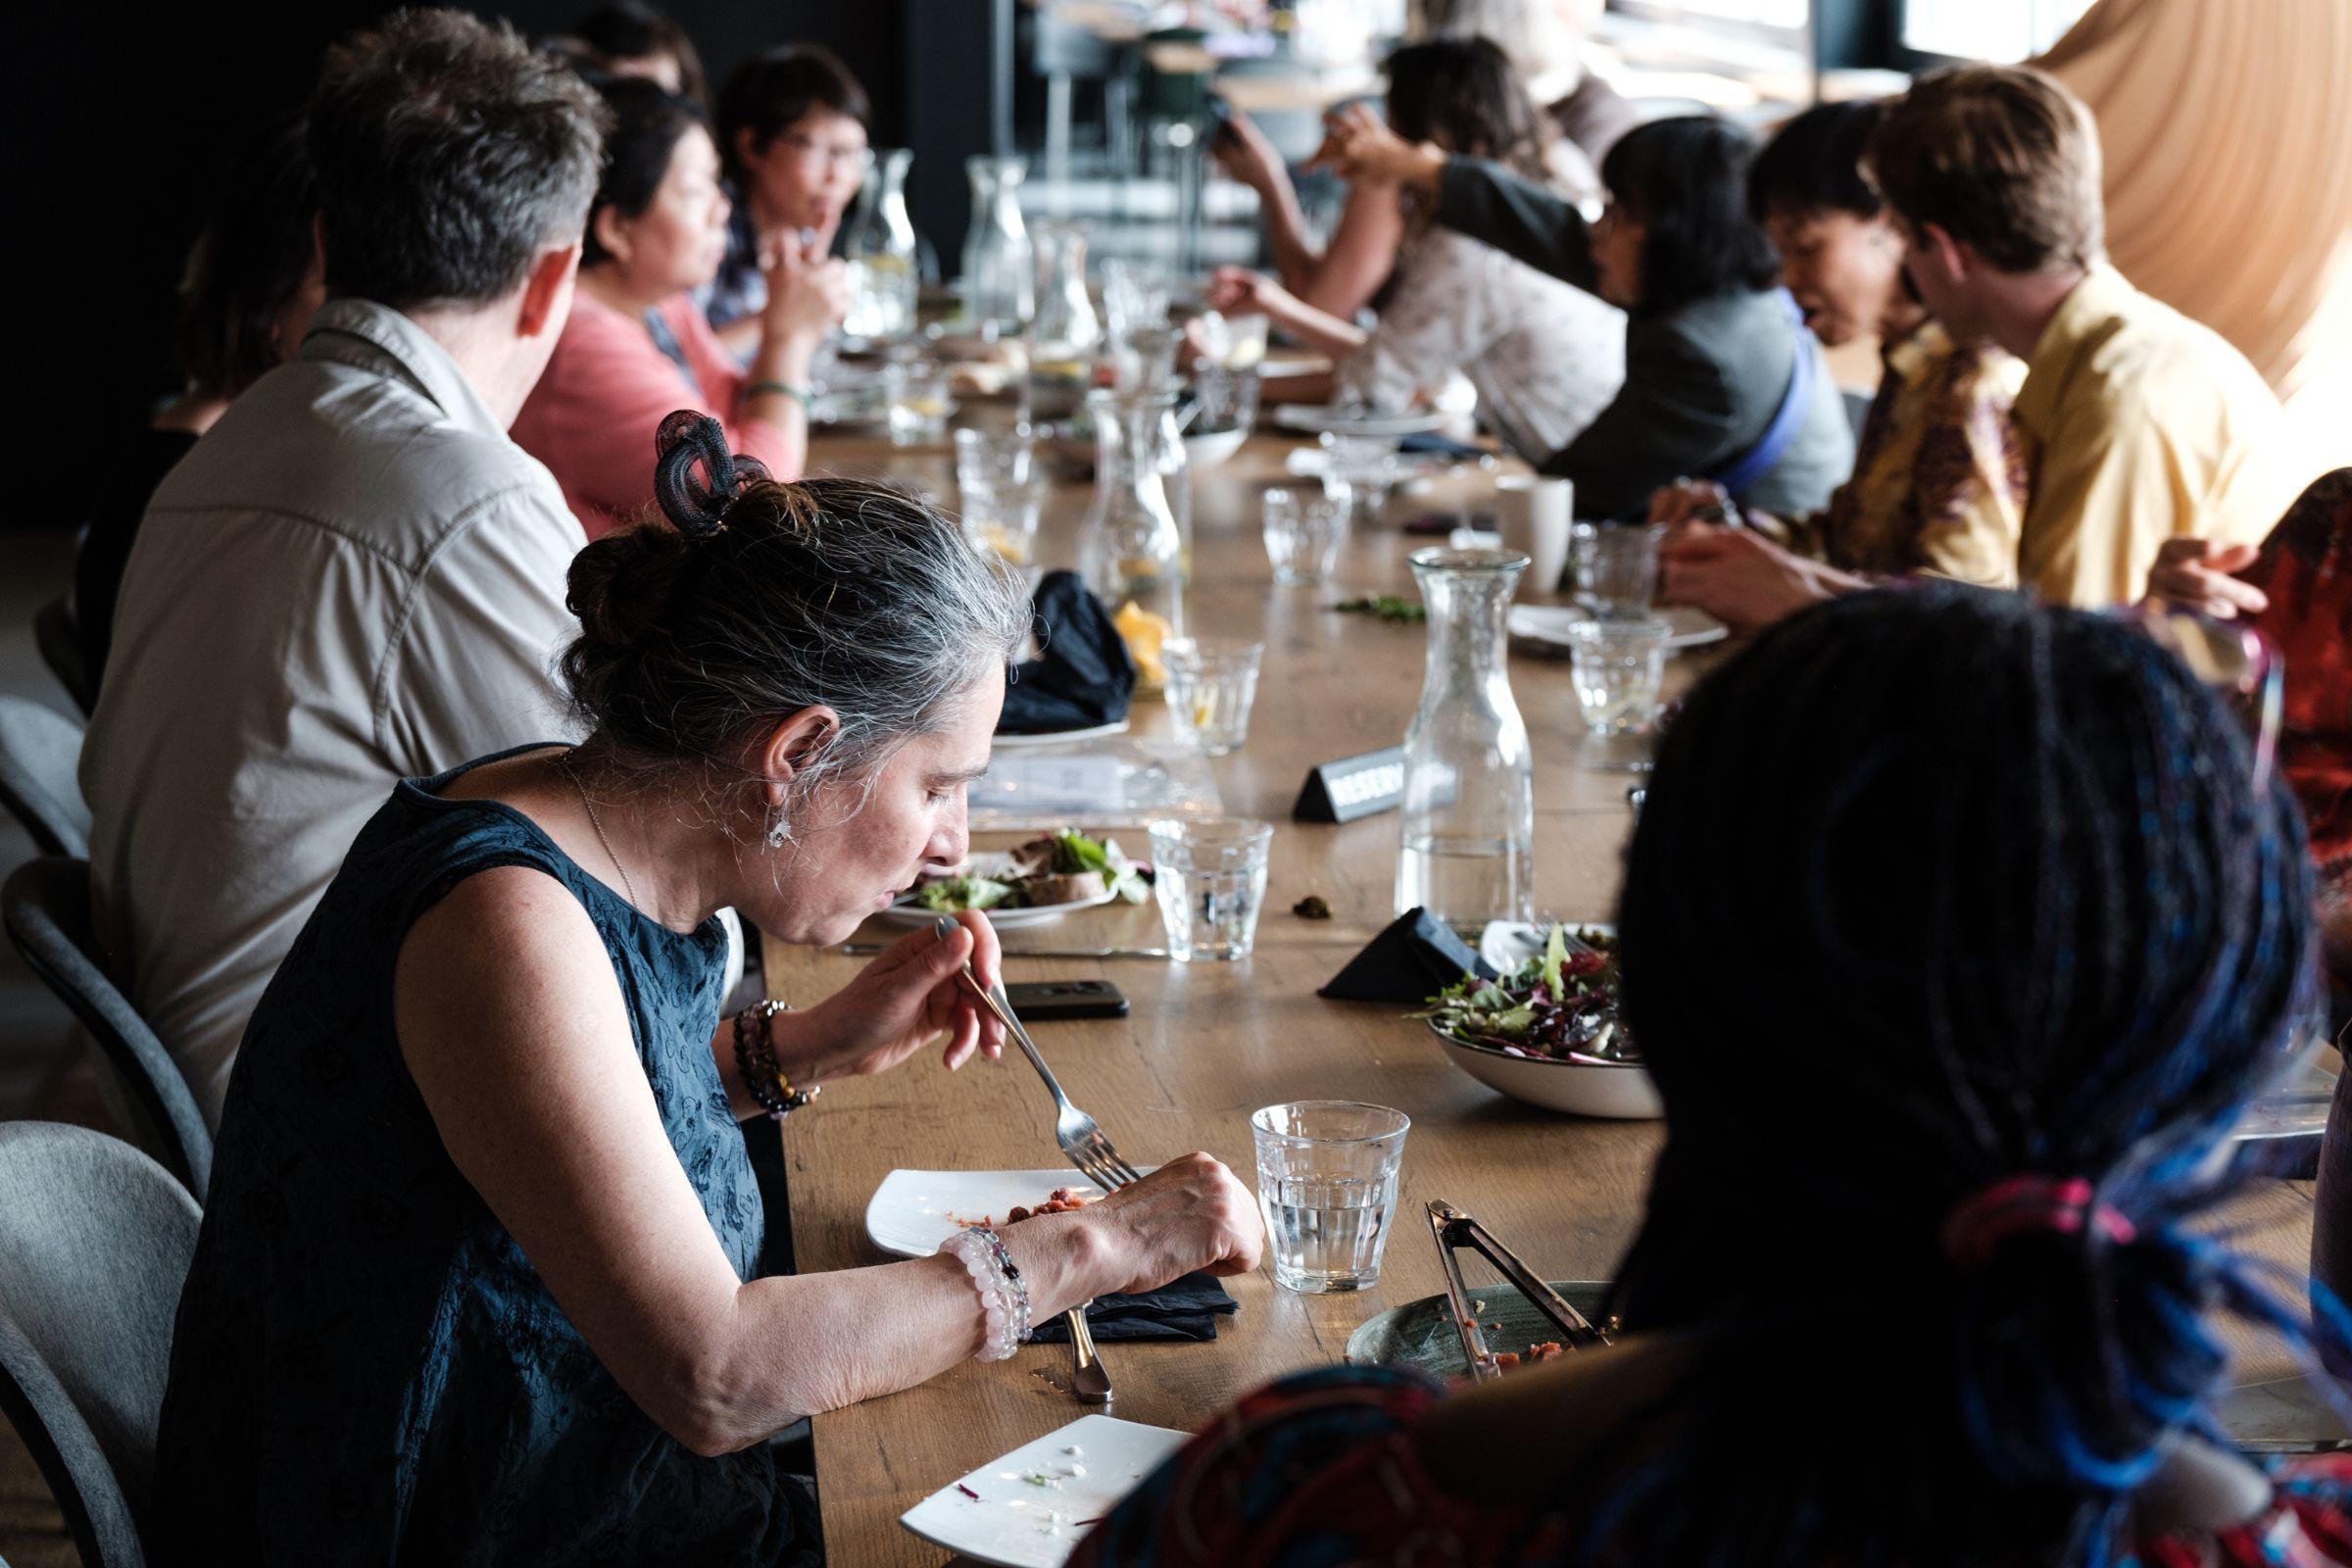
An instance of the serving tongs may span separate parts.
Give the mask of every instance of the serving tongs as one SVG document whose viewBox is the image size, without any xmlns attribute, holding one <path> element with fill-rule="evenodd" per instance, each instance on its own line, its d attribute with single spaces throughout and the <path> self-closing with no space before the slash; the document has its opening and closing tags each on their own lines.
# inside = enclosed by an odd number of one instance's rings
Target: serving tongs
<svg viewBox="0 0 2352 1568">
<path fill-rule="evenodd" d="M 1609 1345 L 1608 1336 L 1553 1291 L 1471 1215 L 1443 1200 L 1431 1200 L 1426 1209 L 1438 1249 L 1450 1309 L 1474 1380 L 1484 1381 L 1497 1377 L 1501 1369 L 1489 1347 L 1455 1254 L 1458 1248 L 1468 1246 L 1488 1259 L 1522 1295 L 1561 1332 L 1560 1344 L 1570 1351 Z"/>
</svg>

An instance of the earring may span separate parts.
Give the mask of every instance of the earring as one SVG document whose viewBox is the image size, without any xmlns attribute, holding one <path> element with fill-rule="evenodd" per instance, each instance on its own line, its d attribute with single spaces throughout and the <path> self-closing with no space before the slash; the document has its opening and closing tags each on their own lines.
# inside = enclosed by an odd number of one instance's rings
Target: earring
<svg viewBox="0 0 2352 1568">
<path fill-rule="evenodd" d="M 787 822 L 780 814 L 764 835 L 766 844 L 770 850 L 780 849 L 789 838 L 789 827 Z"/>
</svg>

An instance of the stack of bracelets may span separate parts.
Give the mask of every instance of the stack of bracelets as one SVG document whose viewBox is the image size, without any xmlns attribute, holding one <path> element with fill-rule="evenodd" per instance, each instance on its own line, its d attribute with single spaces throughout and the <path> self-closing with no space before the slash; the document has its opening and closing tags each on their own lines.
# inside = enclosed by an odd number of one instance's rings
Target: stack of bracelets
<svg viewBox="0 0 2352 1568">
<path fill-rule="evenodd" d="M 781 1003 L 768 999 L 743 1010 L 733 1020 L 736 1062 L 747 1090 L 769 1118 L 779 1120 L 811 1101 L 820 1092 L 818 1087 L 796 1089 L 791 1086 L 775 1056 L 772 1041 L 772 1018 L 787 1007 Z"/>
<path fill-rule="evenodd" d="M 984 1342 L 977 1357 L 984 1361 L 1007 1360 L 1028 1337 L 1030 1329 L 1030 1302 L 1027 1288 L 1004 1242 L 995 1230 L 981 1226 L 959 1230 L 941 1245 L 938 1251 L 956 1256 L 964 1265 L 981 1299 L 985 1327 Z"/>
</svg>

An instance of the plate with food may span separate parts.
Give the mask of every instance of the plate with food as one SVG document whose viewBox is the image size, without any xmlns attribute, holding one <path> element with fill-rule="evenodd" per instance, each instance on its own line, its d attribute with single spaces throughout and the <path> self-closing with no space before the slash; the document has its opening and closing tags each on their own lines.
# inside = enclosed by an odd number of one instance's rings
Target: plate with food
<svg viewBox="0 0 2352 1568">
<path fill-rule="evenodd" d="M 1430 1000 L 1423 1018 L 1458 1067 L 1498 1092 L 1546 1108 L 1598 1117 L 1644 1120 L 1662 1115 L 1664 1109 L 1622 1017 L 1615 936 L 1607 927 L 1551 925 L 1539 952 L 1527 952 L 1524 935 L 1493 933 L 1497 957 L 1526 953 L 1516 963 L 1490 962 L 1501 972 L 1494 980 L 1469 975 Z"/>
<path fill-rule="evenodd" d="M 1123 718 L 1106 723 L 1069 730 L 1027 733 L 998 733 L 993 738 L 993 749 L 1000 750 L 1043 746 L 1106 738 L 1127 733 L 1130 727 L 1130 719 Z"/>
<path fill-rule="evenodd" d="M 1506 614 L 1508 634 L 1546 651 L 1565 655 L 1572 650 L 1570 626 L 1593 618 L 1589 612 L 1574 606 L 1512 605 Z M 1728 639 L 1728 626 L 1704 612 L 1691 607 L 1672 606 L 1654 608 L 1652 613 L 1671 627 L 1666 646 L 1669 652 L 1685 651 Z"/>
<path fill-rule="evenodd" d="M 1346 1346 L 1346 1357 L 1351 1364 L 1406 1366 L 1443 1379 L 1468 1378 L 1471 1369 L 1446 1295 L 1440 1294 L 1410 1301 L 1368 1318 L 1353 1331 Z M 1498 1282 L 1469 1291 L 1484 1339 L 1505 1373 L 1567 1353 L 1560 1346 L 1561 1330 L 1513 1286 Z M 1546 1281 L 1564 1300 L 1595 1325 L 1604 1325 L 1608 1281 Z"/>
<path fill-rule="evenodd" d="M 983 909 L 999 929 L 1013 929 L 1048 922 L 1074 911 L 1121 902 L 1138 905 L 1150 894 L 1149 868 L 1122 856 L 1115 840 L 1099 840 L 1065 827 L 1009 850 L 975 855 L 954 872 L 927 876 L 881 913 L 881 918 L 898 924 L 926 925 L 942 914 Z"/>
<path fill-rule="evenodd" d="M 1449 416 L 1442 412 L 1383 413 L 1355 407 L 1336 406 L 1281 405 L 1273 412 L 1276 424 L 1295 431 L 1367 437 L 1401 437 L 1437 431 L 1446 425 Z"/>
<path fill-rule="evenodd" d="M 1067 1165 L 1058 1168 L 988 1171 L 941 1171 L 894 1169 L 886 1175 L 869 1200 L 864 1220 L 867 1237 L 884 1251 L 906 1257 L 928 1256 L 959 1229 L 1016 1223 L 1035 1214 L 1073 1211 L 1101 1199 L 1102 1193 Z"/>
<path fill-rule="evenodd" d="M 1190 1434 L 1093 1413 L 966 1473 L 901 1515 L 901 1523 L 914 1535 L 960 1556 L 1004 1568 L 1060 1568 L 1094 1525 L 1190 1439 Z"/>
</svg>

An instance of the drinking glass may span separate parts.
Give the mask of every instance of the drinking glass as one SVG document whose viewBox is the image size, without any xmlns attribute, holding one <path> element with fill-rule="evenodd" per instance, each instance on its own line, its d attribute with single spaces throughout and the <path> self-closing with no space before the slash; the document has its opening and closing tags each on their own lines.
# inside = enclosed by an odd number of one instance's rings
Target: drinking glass
<svg viewBox="0 0 2352 1568">
<path fill-rule="evenodd" d="M 1661 618 L 1647 617 L 1637 620 L 1586 620 L 1569 627 L 1573 683 L 1589 735 L 1586 763 L 1597 769 L 1642 771 L 1648 766 L 1646 746 L 1629 744 L 1630 738 L 1646 736 L 1657 717 L 1665 653 L 1672 626 Z"/>
<path fill-rule="evenodd" d="M 1032 429 L 1025 423 L 1016 423 L 1007 428 L 986 429 L 974 427 L 957 428 L 954 437 L 958 486 L 968 501 L 973 493 L 1027 483 L 1034 466 Z"/>
<path fill-rule="evenodd" d="M 1393 437 L 1347 435 L 1326 431 L 1319 436 L 1329 474 L 1342 484 L 1353 503 L 1356 514 L 1369 522 L 1377 519 L 1386 503 L 1390 488 L 1396 480 L 1397 440 Z"/>
<path fill-rule="evenodd" d="M 889 435 L 894 446 L 935 445 L 946 440 L 948 418 L 953 410 L 950 373 L 945 366 L 924 360 L 914 359 L 892 362 L 885 370 Z"/>
<path fill-rule="evenodd" d="M 1190 637 L 1171 640 L 1162 647 L 1165 698 L 1179 735 L 1212 757 L 1228 755 L 1240 749 L 1247 733 L 1264 644 L 1207 646 Z"/>
<path fill-rule="evenodd" d="M 1249 956 L 1263 901 L 1272 825 L 1248 818 L 1205 816 L 1154 820 L 1150 827 L 1154 889 L 1172 957 L 1179 961 L 1233 960 Z"/>
<path fill-rule="evenodd" d="M 986 487 L 963 487 L 960 522 L 964 537 L 976 549 L 993 554 L 1012 566 L 1030 565 L 1048 486 L 1043 472 L 1033 471 L 1018 480 L 1004 480 Z"/>
<path fill-rule="evenodd" d="M 1198 408 L 1189 431 L 1196 436 L 1248 428 L 1253 425 L 1260 402 L 1261 380 L 1255 368 L 1236 370 L 1203 363 L 1195 371 L 1193 388 Z"/>
<path fill-rule="evenodd" d="M 1329 581 L 1347 532 L 1349 505 L 1346 493 L 1306 492 L 1272 487 L 1263 494 L 1262 533 L 1277 586 L 1313 587 Z"/>
<path fill-rule="evenodd" d="M 1391 1218 L 1396 1209 L 1402 1152 L 1410 1121 L 1402 1112 L 1375 1104 L 1336 1101 L 1304 1101 L 1270 1105 L 1253 1112 L 1251 1122 L 1255 1151 L 1258 1200 L 1270 1242 L 1270 1256 L 1276 1285 L 1302 1294 L 1348 1293 L 1377 1285 Z"/>
<path fill-rule="evenodd" d="M 1577 602 L 1599 620 L 1647 618 L 1655 595 L 1658 571 L 1658 548 L 1663 529 L 1646 525 L 1597 525 L 1578 522 L 1571 532 L 1571 559 L 1574 565 Z"/>
</svg>

